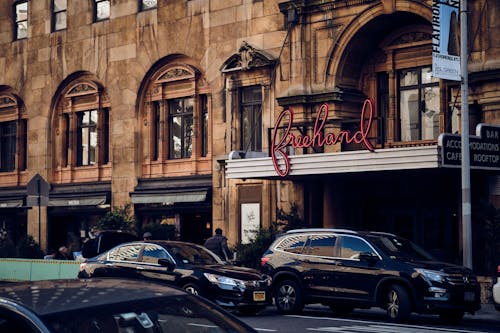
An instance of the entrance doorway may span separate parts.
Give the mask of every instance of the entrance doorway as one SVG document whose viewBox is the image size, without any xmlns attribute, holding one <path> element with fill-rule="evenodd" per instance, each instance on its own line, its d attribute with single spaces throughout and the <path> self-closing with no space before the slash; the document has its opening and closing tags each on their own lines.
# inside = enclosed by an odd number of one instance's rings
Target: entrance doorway
<svg viewBox="0 0 500 333">
<path fill-rule="evenodd" d="M 181 223 L 180 238 L 181 240 L 198 244 L 203 244 L 207 238 L 209 238 L 212 234 L 212 227 L 211 214 L 206 212 L 202 212 L 198 213 L 186 213 L 181 215 Z"/>
</svg>

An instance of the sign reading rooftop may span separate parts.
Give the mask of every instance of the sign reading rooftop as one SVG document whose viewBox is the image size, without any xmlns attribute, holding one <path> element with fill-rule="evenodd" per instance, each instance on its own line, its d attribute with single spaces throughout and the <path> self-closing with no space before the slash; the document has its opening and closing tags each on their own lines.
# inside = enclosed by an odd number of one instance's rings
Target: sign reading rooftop
<svg viewBox="0 0 500 333">
<path fill-rule="evenodd" d="M 471 136 L 469 140 L 470 154 L 470 168 L 473 169 L 500 170 L 500 125 L 479 124 L 476 128 L 476 136 Z M 461 136 L 456 134 L 447 134 L 445 133 L 440 135 L 438 142 L 441 153 L 441 165 L 444 167 L 461 167 Z"/>
</svg>

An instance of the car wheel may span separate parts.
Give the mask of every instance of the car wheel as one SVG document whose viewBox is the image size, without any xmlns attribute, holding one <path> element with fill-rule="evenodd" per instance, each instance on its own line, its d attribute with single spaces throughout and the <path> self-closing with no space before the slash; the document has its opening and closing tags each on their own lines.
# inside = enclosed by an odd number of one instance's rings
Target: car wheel
<svg viewBox="0 0 500 333">
<path fill-rule="evenodd" d="M 295 281 L 289 280 L 285 280 L 278 283 L 275 290 L 275 294 L 274 298 L 278 311 L 283 314 L 296 314 L 301 312 L 304 306 L 303 302 L 302 295 L 299 285 Z"/>
<path fill-rule="evenodd" d="M 354 309 L 354 307 L 347 305 L 342 305 L 330 304 L 329 306 L 331 310 L 335 315 L 339 315 L 342 316 L 350 314 Z"/>
<path fill-rule="evenodd" d="M 397 285 L 392 285 L 389 289 L 387 296 L 387 302 L 386 304 L 387 314 L 390 320 L 398 322 L 404 321 L 408 319 L 410 315 L 411 311 L 411 307 L 410 298 L 408 293 L 404 287 Z"/>
<path fill-rule="evenodd" d="M 445 322 L 448 323 L 456 324 L 460 322 L 463 319 L 464 313 L 463 311 L 455 310 L 447 310 L 449 311 L 444 311 L 439 314 L 440 319 Z"/>
<path fill-rule="evenodd" d="M 181 288 L 188 292 L 192 294 L 202 296 L 201 288 L 196 284 L 194 283 L 187 283 Z"/>
</svg>

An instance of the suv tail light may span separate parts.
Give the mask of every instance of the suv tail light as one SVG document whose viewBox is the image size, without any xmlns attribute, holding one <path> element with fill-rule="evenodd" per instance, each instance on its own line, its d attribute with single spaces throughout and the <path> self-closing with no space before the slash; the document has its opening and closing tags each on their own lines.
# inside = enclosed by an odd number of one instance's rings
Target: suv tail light
<svg viewBox="0 0 500 333">
<path fill-rule="evenodd" d="M 500 277 L 500 265 L 498 265 L 497 268 L 497 277 Z M 261 260 L 262 262 L 262 259 Z"/>
<path fill-rule="evenodd" d="M 269 261 L 269 257 L 262 257 L 260 263 L 261 267 L 265 266 L 265 264 Z M 499 268 L 500 270 L 500 265 Z"/>
</svg>

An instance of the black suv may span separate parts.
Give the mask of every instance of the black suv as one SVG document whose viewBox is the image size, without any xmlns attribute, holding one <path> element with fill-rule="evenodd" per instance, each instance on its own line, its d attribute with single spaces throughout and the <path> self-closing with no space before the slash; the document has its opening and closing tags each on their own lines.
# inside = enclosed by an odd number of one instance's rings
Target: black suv
<svg viewBox="0 0 500 333">
<path fill-rule="evenodd" d="M 262 272 L 273 277 L 273 293 L 276 306 L 280 312 L 286 314 L 299 313 L 306 303 L 321 303 L 329 306 L 336 313 L 348 313 L 355 308 L 381 307 L 386 310 L 390 319 L 394 321 L 403 321 L 409 317 L 411 312 L 439 314 L 444 321 L 457 322 L 461 320 L 465 312 L 473 313 L 480 309 L 480 288 L 474 273 L 469 269 L 464 267 L 437 261 L 423 250 L 411 242 L 392 234 L 376 232 L 361 232 L 339 229 L 302 229 L 290 231 L 277 238 L 261 259 Z"/>
<path fill-rule="evenodd" d="M 82 256 L 85 258 L 91 258 L 96 256 L 112 248 L 117 245 L 124 243 L 138 240 L 138 237 L 133 234 L 125 232 L 118 230 L 107 230 L 96 232 L 93 238 L 87 240 L 82 246 Z"/>
</svg>

